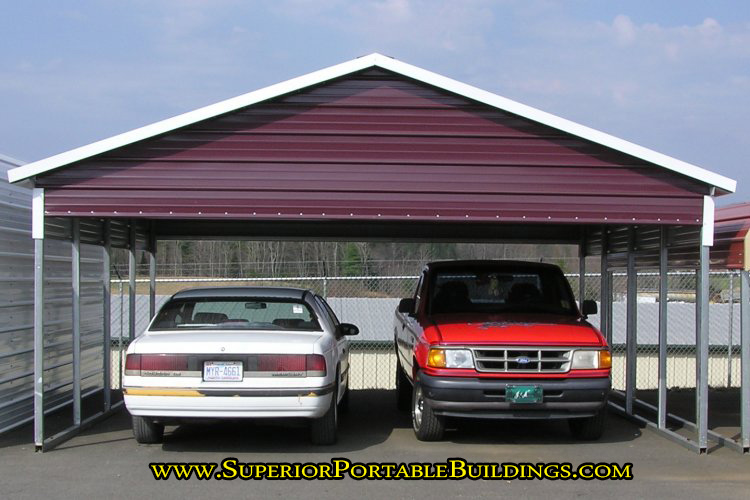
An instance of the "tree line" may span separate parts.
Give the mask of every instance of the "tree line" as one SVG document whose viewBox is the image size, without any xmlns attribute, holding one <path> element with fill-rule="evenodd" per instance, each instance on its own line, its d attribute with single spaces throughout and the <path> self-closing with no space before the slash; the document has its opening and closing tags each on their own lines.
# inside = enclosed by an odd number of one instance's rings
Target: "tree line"
<svg viewBox="0 0 750 500">
<path fill-rule="evenodd" d="M 205 277 L 278 277 L 301 276 L 414 276 L 426 262 L 437 260 L 468 259 L 511 259 L 544 261 L 558 264 L 566 271 L 577 270 L 577 247 L 572 245 L 544 245 L 452 243 L 352 242 L 318 241 L 159 241 L 157 249 L 157 267 L 159 276 Z M 127 251 L 113 252 L 113 263 L 120 272 L 126 273 L 128 260 Z M 146 254 L 139 251 L 138 262 L 139 274 L 147 274 L 148 264 Z"/>
</svg>

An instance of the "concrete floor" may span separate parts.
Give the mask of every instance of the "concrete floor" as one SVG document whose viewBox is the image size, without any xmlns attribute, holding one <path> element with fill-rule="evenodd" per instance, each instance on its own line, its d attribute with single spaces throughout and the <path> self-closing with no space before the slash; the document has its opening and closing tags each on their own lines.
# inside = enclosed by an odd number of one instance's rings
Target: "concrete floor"
<svg viewBox="0 0 750 500">
<path fill-rule="evenodd" d="M 502 496 L 528 498 L 574 498 L 585 496 L 604 498 L 693 498 L 697 497 L 750 498 L 750 459 L 722 448 L 702 457 L 612 414 L 604 438 L 596 443 L 580 443 L 570 437 L 565 422 L 520 422 L 462 421 L 439 443 L 417 443 L 408 416 L 395 411 L 395 399 L 392 391 L 354 391 L 351 412 L 342 418 L 338 445 L 318 448 L 309 444 L 307 428 L 298 423 L 264 422 L 170 427 L 163 445 L 138 445 L 131 435 L 129 415 L 123 411 L 46 454 L 34 453 L 29 426 L 0 438 L 0 495 L 4 498 L 181 498 L 319 498 L 495 498 Z M 148 467 L 149 462 L 219 461 L 231 455 L 243 462 L 280 461 L 330 461 L 332 457 L 346 457 L 355 462 L 392 461 L 444 462 L 448 457 L 461 457 L 469 461 L 500 462 L 514 461 L 535 462 L 633 462 L 634 481 L 357 481 L 349 479 L 338 481 L 154 481 Z"/>
</svg>

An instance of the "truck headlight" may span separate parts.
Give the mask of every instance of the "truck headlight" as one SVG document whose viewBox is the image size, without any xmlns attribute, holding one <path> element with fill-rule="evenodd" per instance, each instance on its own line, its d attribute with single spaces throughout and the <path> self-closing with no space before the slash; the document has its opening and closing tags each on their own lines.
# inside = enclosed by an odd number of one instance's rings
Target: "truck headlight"
<svg viewBox="0 0 750 500">
<path fill-rule="evenodd" d="M 427 366 L 438 368 L 461 368 L 474 369 L 474 361 L 471 351 L 467 349 L 453 349 L 431 348 L 428 354 Z"/>
<path fill-rule="evenodd" d="M 607 350 L 576 350 L 573 354 L 571 366 L 571 369 L 600 369 L 611 368 L 611 353 Z"/>
</svg>

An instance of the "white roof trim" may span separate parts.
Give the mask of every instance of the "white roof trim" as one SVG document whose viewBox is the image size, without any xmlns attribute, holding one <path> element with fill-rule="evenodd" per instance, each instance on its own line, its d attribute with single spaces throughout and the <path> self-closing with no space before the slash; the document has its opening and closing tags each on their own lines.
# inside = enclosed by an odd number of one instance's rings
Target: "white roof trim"
<svg viewBox="0 0 750 500">
<path fill-rule="evenodd" d="M 736 191 L 736 181 L 707 170 L 610 135 L 443 76 L 391 58 L 375 53 L 320 70 L 155 123 L 12 169 L 8 173 L 9 182 L 16 182 L 130 144 L 292 92 L 371 67 L 376 66 L 543 124 L 633 156 L 729 192 Z"/>
</svg>

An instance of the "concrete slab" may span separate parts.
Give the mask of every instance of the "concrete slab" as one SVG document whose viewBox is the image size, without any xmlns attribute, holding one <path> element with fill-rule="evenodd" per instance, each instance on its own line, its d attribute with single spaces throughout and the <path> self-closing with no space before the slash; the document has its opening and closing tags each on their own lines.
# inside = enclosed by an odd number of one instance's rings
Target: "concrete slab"
<svg viewBox="0 0 750 500">
<path fill-rule="evenodd" d="M 302 423 L 268 422 L 243 422 L 220 425 L 195 425 L 169 428 L 164 445 L 137 445 L 132 436 L 128 414 L 124 411 L 45 454 L 34 453 L 29 427 L 0 438 L 0 489 L 4 498 L 212 498 L 440 498 L 546 497 L 551 498 L 691 498 L 700 497 L 747 498 L 750 485 L 750 460 L 724 448 L 702 457 L 612 414 L 603 440 L 586 444 L 571 439 L 564 422 L 522 422 L 462 421 L 439 443 L 419 443 L 414 437 L 408 416 L 396 411 L 393 391 L 354 391 L 351 412 L 342 418 L 339 443 L 329 448 L 309 445 L 307 429 Z M 232 455 L 242 462 L 282 461 L 287 462 L 330 461 L 332 457 L 346 457 L 355 462 L 392 461 L 442 462 L 453 456 L 471 461 L 502 462 L 515 461 L 534 462 L 633 462 L 633 481 L 358 481 L 347 479 L 340 481 L 177 481 L 155 481 L 147 465 L 151 462 L 219 461 Z"/>
</svg>

